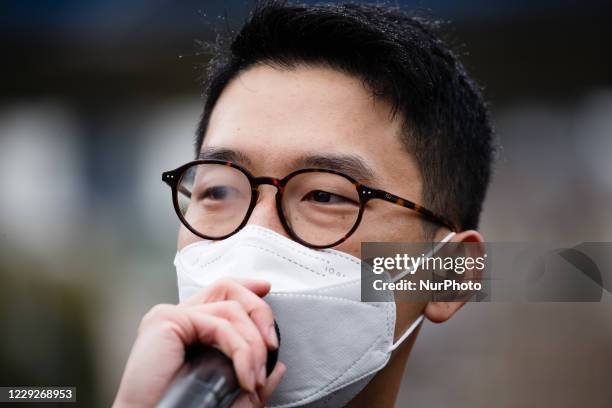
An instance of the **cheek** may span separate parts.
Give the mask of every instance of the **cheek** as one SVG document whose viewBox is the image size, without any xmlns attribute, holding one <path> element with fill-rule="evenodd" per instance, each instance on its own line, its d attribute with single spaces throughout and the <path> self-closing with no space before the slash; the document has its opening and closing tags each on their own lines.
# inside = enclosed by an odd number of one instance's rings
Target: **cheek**
<svg viewBox="0 0 612 408">
<path fill-rule="evenodd" d="M 415 321 L 425 308 L 426 303 L 422 302 L 416 302 L 396 301 L 396 318 L 395 333 L 394 337 L 396 339 L 403 334 L 408 327 Z"/>
<path fill-rule="evenodd" d="M 202 240 L 203 239 L 199 237 L 190 232 L 187 228 L 181 225 L 178 235 L 177 244 L 177 250 L 180 250 L 186 246 L 194 242 Z"/>
<path fill-rule="evenodd" d="M 361 254 L 361 240 L 356 237 L 358 231 L 353 234 L 350 238 L 341 244 L 335 247 L 331 248 L 332 249 L 340 251 L 351 255 L 359 258 Z"/>
<path fill-rule="evenodd" d="M 345 242 L 333 248 L 334 249 L 345 252 L 357 257 L 361 256 L 361 242 L 423 242 L 424 238 L 422 220 L 415 212 L 408 209 L 385 205 L 386 203 L 373 203 L 367 208 L 357 229 Z"/>
<path fill-rule="evenodd" d="M 355 233 L 356 237 L 361 241 L 384 242 L 419 242 L 423 240 L 423 231 L 422 218 L 416 213 L 408 209 L 392 205 L 382 202 L 374 202 L 365 212 L 358 229 Z"/>
</svg>

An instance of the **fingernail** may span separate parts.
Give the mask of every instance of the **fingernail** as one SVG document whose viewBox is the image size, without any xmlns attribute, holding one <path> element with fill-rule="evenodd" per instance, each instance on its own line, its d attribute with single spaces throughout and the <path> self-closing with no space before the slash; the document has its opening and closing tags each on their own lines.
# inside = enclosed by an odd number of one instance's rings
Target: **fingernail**
<svg viewBox="0 0 612 408">
<path fill-rule="evenodd" d="M 278 348 L 278 346 L 279 346 L 275 328 L 273 325 L 269 327 L 268 339 L 273 348 Z"/>
<path fill-rule="evenodd" d="M 262 366 L 259 372 L 258 377 L 258 382 L 260 386 L 264 386 L 266 381 L 266 367 L 264 366 Z"/>
</svg>

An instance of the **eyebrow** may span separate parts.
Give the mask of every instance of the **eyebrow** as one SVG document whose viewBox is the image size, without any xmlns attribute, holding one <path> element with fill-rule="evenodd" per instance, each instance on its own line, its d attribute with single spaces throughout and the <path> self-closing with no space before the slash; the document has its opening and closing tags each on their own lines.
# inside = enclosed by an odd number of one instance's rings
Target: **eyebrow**
<svg viewBox="0 0 612 408">
<path fill-rule="evenodd" d="M 374 184 L 377 178 L 373 170 L 362 157 L 356 155 L 344 154 L 333 154 L 305 154 L 292 161 L 292 169 L 305 168 L 319 168 L 333 170 L 345 174 L 363 184 Z M 252 162 L 246 154 L 237 150 L 219 147 L 207 147 L 202 150 L 198 156 L 198 159 L 203 160 L 211 159 L 235 162 L 246 167 L 252 167 Z"/>
<path fill-rule="evenodd" d="M 235 162 L 247 166 L 252 166 L 252 163 L 248 156 L 243 153 L 239 151 L 226 148 L 218 147 L 207 147 L 202 150 L 199 154 L 197 159 L 204 160 L 212 159 L 219 160 Z"/>
<path fill-rule="evenodd" d="M 375 182 L 376 178 L 375 173 L 371 167 L 367 164 L 366 160 L 356 155 L 332 154 L 318 155 L 320 154 L 314 154 L 310 155 L 304 155 L 293 162 L 295 167 L 307 167 L 322 168 L 337 171 L 343 173 L 364 184 L 371 184 Z"/>
</svg>

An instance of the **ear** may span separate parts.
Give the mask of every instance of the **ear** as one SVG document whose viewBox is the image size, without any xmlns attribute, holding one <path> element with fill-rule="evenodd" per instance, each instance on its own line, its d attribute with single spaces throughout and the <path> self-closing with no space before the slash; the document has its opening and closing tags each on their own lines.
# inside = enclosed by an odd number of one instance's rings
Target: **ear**
<svg viewBox="0 0 612 408">
<path fill-rule="evenodd" d="M 465 303 L 465 301 L 453 301 L 449 302 L 431 301 L 427 303 L 424 312 L 425 316 L 431 321 L 435 323 L 441 323 L 446 321 L 456 313 Z M 465 243 L 482 244 L 484 241 L 482 236 L 478 231 L 472 230 L 468 230 L 456 234 L 449 242 L 458 243 Z M 469 256 L 474 257 L 479 257 L 484 255 L 485 250 L 483 245 L 470 245 L 466 247 L 469 248 L 470 252 Z M 436 240 L 439 240 L 443 238 L 436 236 Z"/>
</svg>

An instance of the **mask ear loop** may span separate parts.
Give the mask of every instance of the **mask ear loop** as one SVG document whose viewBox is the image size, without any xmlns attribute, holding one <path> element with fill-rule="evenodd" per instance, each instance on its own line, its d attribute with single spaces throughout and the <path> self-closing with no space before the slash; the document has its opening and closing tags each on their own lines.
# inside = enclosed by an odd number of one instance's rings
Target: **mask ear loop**
<svg viewBox="0 0 612 408">
<path fill-rule="evenodd" d="M 435 245 L 436 246 L 423 257 L 419 257 L 414 268 L 409 268 L 403 271 L 393 278 L 391 282 L 396 282 L 401 279 L 408 274 L 418 269 L 420 265 L 421 259 L 429 258 L 440 250 L 440 248 L 452 239 L 456 234 L 455 232 L 451 232 Z"/>
<path fill-rule="evenodd" d="M 398 340 L 393 343 L 389 348 L 389 352 L 392 352 L 399 347 L 412 332 L 423 322 L 424 318 L 424 314 L 421 314 L 407 329 Z M 454 232 L 449 232 L 442 240 L 437 243 L 435 247 L 424 256 L 424 258 L 428 258 L 438 252 L 442 246 L 443 246 L 453 238 L 457 234 Z M 392 279 L 393 282 L 395 282 L 412 272 L 413 269 L 409 268 L 402 272 Z M 414 268 L 414 270 L 418 269 L 420 262 L 423 258 L 419 258 Z"/>
<path fill-rule="evenodd" d="M 424 314 L 421 314 L 410 326 L 395 343 L 392 344 L 389 349 L 389 353 L 393 351 L 402 344 L 405 340 L 422 322 L 424 318 Z"/>
</svg>

